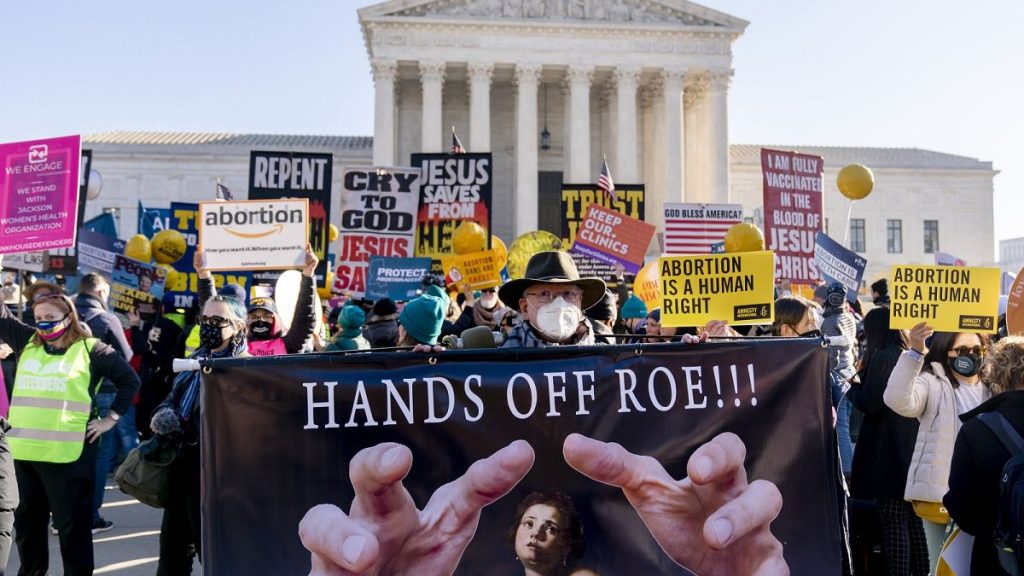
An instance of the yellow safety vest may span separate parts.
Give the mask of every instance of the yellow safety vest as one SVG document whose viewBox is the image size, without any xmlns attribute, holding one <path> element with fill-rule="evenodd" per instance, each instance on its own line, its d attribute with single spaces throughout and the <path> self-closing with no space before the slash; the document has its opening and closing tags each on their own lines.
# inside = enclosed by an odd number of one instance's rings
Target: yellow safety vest
<svg viewBox="0 0 1024 576">
<path fill-rule="evenodd" d="M 21 352 L 10 405 L 9 421 L 12 427 L 7 435 L 13 459 L 56 463 L 76 462 L 82 452 L 87 424 L 91 413 L 92 399 L 89 388 L 91 377 L 89 352 L 98 340 L 90 338 L 76 342 L 62 355 L 49 355 L 42 346 L 31 343 Z"/>
<path fill-rule="evenodd" d="M 201 342 L 200 337 L 200 326 L 197 324 L 193 326 L 191 331 L 187 337 L 184 347 L 186 357 L 191 356 L 199 347 Z"/>
</svg>

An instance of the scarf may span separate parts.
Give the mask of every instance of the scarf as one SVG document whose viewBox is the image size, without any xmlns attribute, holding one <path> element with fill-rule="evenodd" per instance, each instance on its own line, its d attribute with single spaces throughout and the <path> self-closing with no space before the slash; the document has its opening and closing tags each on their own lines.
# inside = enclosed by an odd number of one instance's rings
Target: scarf
<svg viewBox="0 0 1024 576">
<path fill-rule="evenodd" d="M 179 400 L 177 413 L 183 422 L 187 422 L 191 416 L 193 409 L 198 398 L 201 379 L 200 370 L 180 372 L 175 379 L 174 387 L 184 386 L 184 392 Z M 210 353 L 204 346 L 199 348 L 188 358 L 224 358 L 244 355 L 247 348 L 247 343 L 243 333 L 239 332 L 232 343 L 219 352 Z"/>
<path fill-rule="evenodd" d="M 486 326 L 493 331 L 498 329 L 496 320 L 494 318 L 495 313 L 506 306 L 499 300 L 493 308 L 488 310 L 482 306 L 481 301 L 479 299 L 474 302 L 472 310 L 475 325 L 480 326 Z"/>
</svg>

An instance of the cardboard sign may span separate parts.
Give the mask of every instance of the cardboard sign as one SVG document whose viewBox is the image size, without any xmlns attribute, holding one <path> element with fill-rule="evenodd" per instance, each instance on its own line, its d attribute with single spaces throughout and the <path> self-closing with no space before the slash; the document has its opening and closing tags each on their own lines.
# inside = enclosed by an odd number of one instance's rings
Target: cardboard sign
<svg viewBox="0 0 1024 576">
<path fill-rule="evenodd" d="M 279 199 L 267 201 L 222 201 L 200 202 L 199 207 L 199 242 L 206 255 L 206 267 L 211 270 L 251 270 L 293 268 L 303 266 L 305 259 L 305 247 L 308 241 L 308 199 Z"/>
<path fill-rule="evenodd" d="M 420 188 L 420 170 L 416 168 L 353 168 L 344 170 L 342 183 L 340 236 L 338 240 L 340 244 L 332 290 L 338 293 L 349 293 L 361 298 L 366 290 L 368 265 L 372 256 L 407 258 L 414 255 L 417 216 Z"/>
<path fill-rule="evenodd" d="M 774 257 L 770 251 L 717 255 L 671 256 L 659 258 L 662 325 L 676 327 L 702 326 L 713 320 L 721 320 L 733 325 L 768 324 L 774 321 Z"/>
<path fill-rule="evenodd" d="M 430 271 L 432 261 L 428 258 L 400 258 L 376 256 L 372 256 L 369 261 L 368 268 L 367 287 L 365 297 L 372 300 L 378 300 L 386 297 L 396 301 L 405 301 L 410 300 L 418 296 L 422 289 L 422 280 Z"/>
<path fill-rule="evenodd" d="M 815 258 L 815 263 L 819 273 L 827 282 L 838 282 L 847 288 L 849 297 L 856 298 L 859 290 L 867 262 L 864 258 L 852 251 L 847 249 L 826 234 L 820 232 L 816 235 Z"/>
<path fill-rule="evenodd" d="M 822 230 L 823 157 L 766 149 L 761 149 L 763 182 L 764 229 L 768 249 L 776 254 L 776 279 L 789 280 L 795 284 L 817 284 L 820 278 L 814 264 L 816 234 Z"/>
<path fill-rule="evenodd" d="M 0 144 L 0 249 L 0 254 L 36 251 L 74 247 L 78 216 L 79 177 L 81 157 L 81 137 L 76 135 L 64 137 Z"/>
<path fill-rule="evenodd" d="M 475 222 L 485 229 L 489 244 L 491 235 L 493 163 L 491 153 L 441 154 L 412 154 L 411 165 L 420 168 L 421 172 L 418 216 L 416 222 L 415 256 L 434 258 L 436 266 L 440 267 L 440 257 L 453 254 L 451 239 L 454 231 L 462 221 L 469 220 Z"/>
<path fill-rule="evenodd" d="M 570 247 L 575 243 L 578 231 L 592 203 L 641 221 L 645 218 L 645 190 L 643 186 L 622 184 L 616 186 L 617 199 L 613 199 L 604 191 L 593 184 L 563 184 L 561 191 L 561 224 L 560 235 L 562 246 Z M 581 277 L 595 276 L 608 281 L 615 273 L 615 267 L 604 261 L 578 253 L 572 254 Z"/>
<path fill-rule="evenodd" d="M 728 229 L 743 219 L 743 205 L 737 204 L 665 203 L 664 208 L 664 252 L 668 254 L 703 254 L 724 252 L 724 238 Z M 720 243 L 723 247 L 721 252 L 715 252 L 715 246 Z"/>
<path fill-rule="evenodd" d="M 1001 270 L 993 268 L 979 268 L 913 265 L 897 265 L 892 268 L 890 283 L 891 329 L 908 329 L 921 322 L 927 322 L 936 332 L 969 332 L 996 333 Z"/>
<path fill-rule="evenodd" d="M 17 270 L 29 272 L 41 273 L 47 271 L 48 258 L 46 252 L 26 252 L 22 253 L 4 255 L 2 264 L 4 269 Z"/>
<path fill-rule="evenodd" d="M 141 262 L 116 254 L 111 276 L 110 307 L 127 325 L 127 313 L 137 311 L 143 318 L 154 319 L 163 295 L 166 271 L 155 265 Z"/>
<path fill-rule="evenodd" d="M 108 235 L 91 231 L 83 228 L 79 232 L 79 267 L 82 272 L 95 272 L 107 277 L 112 275 L 118 254 L 123 254 L 124 242 Z"/>
<path fill-rule="evenodd" d="M 442 268 L 445 274 L 446 284 L 461 292 L 467 287 L 477 290 L 496 287 L 501 284 L 500 271 L 496 264 L 497 257 L 494 249 L 464 255 L 446 256 L 442 258 Z"/>
<path fill-rule="evenodd" d="M 628 271 L 635 274 L 642 267 L 645 255 L 656 230 L 656 226 L 622 214 L 596 204 L 591 204 L 587 210 L 587 214 L 577 232 L 571 252 L 587 256 L 610 265 L 620 264 Z"/>
<path fill-rule="evenodd" d="M 1006 316 L 1007 334 L 1024 334 L 1024 268 L 1017 275 L 1008 292 Z"/>
</svg>

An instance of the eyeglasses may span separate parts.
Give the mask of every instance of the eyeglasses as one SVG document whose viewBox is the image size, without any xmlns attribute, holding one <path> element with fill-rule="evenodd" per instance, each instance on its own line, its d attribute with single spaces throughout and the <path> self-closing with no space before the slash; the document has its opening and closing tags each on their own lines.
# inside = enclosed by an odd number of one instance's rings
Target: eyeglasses
<svg viewBox="0 0 1024 576">
<path fill-rule="evenodd" d="M 58 292 L 43 292 L 34 294 L 32 300 L 33 304 L 34 304 L 47 299 L 60 299 L 63 295 Z"/>
<path fill-rule="evenodd" d="M 247 316 L 249 321 L 265 321 L 272 322 L 274 317 L 273 318 L 273 314 L 269 313 L 262 314 L 256 313 L 251 313 Z"/>
<path fill-rule="evenodd" d="M 481 292 L 484 293 L 495 293 L 496 291 L 496 289 L 492 288 L 488 288 L 486 289 L 482 289 Z"/>
<path fill-rule="evenodd" d="M 198 318 L 199 324 L 220 328 L 228 327 L 231 323 L 229 319 L 219 316 L 207 316 L 203 315 Z"/>
<path fill-rule="evenodd" d="M 976 346 L 972 347 L 964 346 L 959 346 L 950 350 L 960 356 L 970 355 L 977 356 L 981 356 L 983 357 L 987 355 L 987 347 L 983 346 Z"/>
<path fill-rule="evenodd" d="M 577 289 L 563 290 L 556 290 L 546 289 L 528 293 L 524 293 L 525 297 L 530 301 L 543 304 L 547 304 L 552 302 L 560 296 L 568 303 L 573 304 L 580 304 L 583 292 Z"/>
</svg>

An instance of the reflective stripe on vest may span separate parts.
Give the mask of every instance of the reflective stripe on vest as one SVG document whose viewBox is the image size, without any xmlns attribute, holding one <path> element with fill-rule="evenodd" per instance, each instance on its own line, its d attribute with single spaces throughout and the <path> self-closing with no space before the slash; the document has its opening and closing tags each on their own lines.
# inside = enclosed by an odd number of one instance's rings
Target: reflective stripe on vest
<svg viewBox="0 0 1024 576">
<path fill-rule="evenodd" d="M 191 331 L 188 336 L 184 345 L 185 355 L 187 357 L 191 356 L 200 346 L 200 328 L 198 324 L 193 326 Z"/>
<path fill-rule="evenodd" d="M 76 461 L 82 452 L 87 423 L 91 414 L 92 399 L 89 388 L 91 377 L 89 352 L 98 340 L 90 338 L 76 342 L 62 355 L 52 355 L 36 344 L 30 344 L 21 352 L 11 400 L 10 423 L 13 428 L 8 433 L 10 447 L 13 457 L 18 460 L 64 463 Z"/>
</svg>

